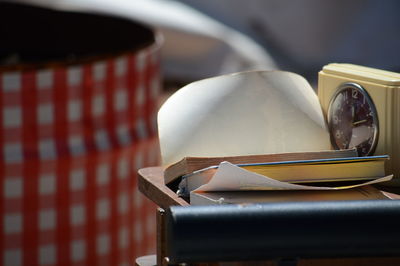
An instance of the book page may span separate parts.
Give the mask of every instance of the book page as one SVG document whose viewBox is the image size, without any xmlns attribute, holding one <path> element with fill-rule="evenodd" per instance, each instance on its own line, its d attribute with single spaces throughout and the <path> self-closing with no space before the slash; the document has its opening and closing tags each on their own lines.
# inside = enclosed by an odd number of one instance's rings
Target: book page
<svg viewBox="0 0 400 266">
<path fill-rule="evenodd" d="M 387 176 L 366 182 L 361 182 L 355 185 L 338 187 L 324 187 L 300 185 L 282 182 L 246 170 L 228 162 L 222 162 L 209 182 L 199 187 L 195 191 L 230 191 L 253 190 L 335 190 L 352 188 L 377 183 L 388 181 L 392 179 L 393 175 Z"/>
<path fill-rule="evenodd" d="M 279 71 L 251 71 L 228 75 L 220 76 L 194 82 L 180 89 L 168 99 L 160 109 L 158 116 L 158 128 L 163 165 L 169 165 L 189 156 L 207 157 L 247 155 L 330 150 L 331 146 L 329 135 L 317 95 L 307 81 L 302 77 L 294 73 Z"/>
</svg>

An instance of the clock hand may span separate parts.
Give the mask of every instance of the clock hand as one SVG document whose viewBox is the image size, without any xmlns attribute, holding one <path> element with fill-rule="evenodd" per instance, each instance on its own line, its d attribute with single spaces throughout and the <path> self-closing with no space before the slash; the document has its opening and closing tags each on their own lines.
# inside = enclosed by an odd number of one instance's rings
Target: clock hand
<svg viewBox="0 0 400 266">
<path fill-rule="evenodd" d="M 358 121 L 352 123 L 353 125 L 354 126 L 364 123 L 368 121 L 369 120 L 366 119 Z"/>
</svg>

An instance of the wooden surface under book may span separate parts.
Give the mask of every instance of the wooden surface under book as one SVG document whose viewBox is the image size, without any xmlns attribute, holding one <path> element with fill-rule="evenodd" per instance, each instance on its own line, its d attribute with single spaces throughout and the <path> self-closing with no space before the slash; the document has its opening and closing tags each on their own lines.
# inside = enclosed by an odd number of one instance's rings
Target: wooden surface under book
<svg viewBox="0 0 400 266">
<path fill-rule="evenodd" d="M 143 168 L 138 171 L 138 187 L 141 192 L 148 198 L 163 209 L 166 209 L 171 206 L 175 205 L 186 206 L 190 204 L 184 200 L 184 199 L 178 196 L 175 192 L 165 185 L 163 177 L 163 167 L 149 167 L 147 168 Z"/>
<path fill-rule="evenodd" d="M 363 186 L 358 188 L 339 190 L 332 190 L 328 191 L 324 190 L 284 190 L 262 191 L 234 191 L 212 192 L 190 192 L 190 205 L 208 205 L 231 204 L 243 204 L 262 203 L 285 202 L 326 201 L 358 200 L 375 200 L 392 199 L 389 195 L 385 194 L 381 191 L 372 186 Z"/>
<path fill-rule="evenodd" d="M 396 257 L 391 258 L 386 257 L 378 258 L 374 257 L 374 258 L 339 258 L 331 259 L 299 259 L 296 266 L 362 266 L 396 266 L 400 265 L 400 258 Z M 277 261 L 269 260 L 267 261 L 258 261 L 236 262 L 224 262 L 220 263 L 216 262 L 206 263 L 195 263 L 189 264 L 195 266 L 276 266 L 278 265 Z M 152 266 L 156 265 L 156 255 L 148 255 L 136 259 L 135 264 L 137 266 Z M 289 260 L 288 263 L 283 265 L 292 265 Z M 167 265 L 166 263 L 162 265 Z"/>
<path fill-rule="evenodd" d="M 165 212 L 160 208 L 166 209 L 173 205 L 190 206 L 188 202 L 181 198 L 164 183 L 163 173 L 164 169 L 163 167 L 149 167 L 138 170 L 138 182 L 139 190 L 148 198 L 160 207 L 157 213 L 157 253 L 158 257 L 154 256 L 137 258 L 136 265 L 159 265 L 166 265 L 164 260 L 165 252 L 165 238 L 164 215 L 161 215 Z M 373 265 L 379 266 L 383 265 L 388 266 L 395 266 L 400 265 L 400 258 L 396 257 L 390 258 L 384 257 L 382 258 L 354 258 L 332 259 L 300 259 L 297 264 L 299 266 L 332 266 L 336 265 L 345 266 L 375 266 Z M 194 263 L 191 265 L 223 265 L 227 266 L 252 265 L 277 265 L 277 261 L 270 261 L 226 262 L 221 264 L 216 262 L 212 263 Z M 400 188 L 387 188 L 392 190 L 393 193 L 400 193 Z M 390 194 L 393 196 L 399 196 L 396 194 Z"/>
</svg>

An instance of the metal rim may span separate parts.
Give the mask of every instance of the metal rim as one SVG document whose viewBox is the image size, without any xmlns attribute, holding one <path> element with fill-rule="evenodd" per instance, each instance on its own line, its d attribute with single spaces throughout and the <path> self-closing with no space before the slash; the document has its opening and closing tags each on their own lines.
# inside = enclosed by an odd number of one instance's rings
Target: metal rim
<svg viewBox="0 0 400 266">
<path fill-rule="evenodd" d="M 338 88 L 331 98 L 328 108 L 327 116 L 328 124 L 329 129 L 331 137 L 331 142 L 335 149 L 340 149 L 336 144 L 334 140 L 333 135 L 331 131 L 331 108 L 334 101 L 339 94 L 344 90 L 349 88 L 353 88 L 357 90 L 363 95 L 366 100 L 368 105 L 371 107 L 373 123 L 375 128 L 373 138 L 373 142 L 367 154 L 365 155 L 369 155 L 373 154 L 376 148 L 378 140 L 379 132 L 379 122 L 375 105 L 367 91 L 364 88 L 364 87 L 359 84 L 352 82 L 345 82 L 338 86 Z"/>
</svg>

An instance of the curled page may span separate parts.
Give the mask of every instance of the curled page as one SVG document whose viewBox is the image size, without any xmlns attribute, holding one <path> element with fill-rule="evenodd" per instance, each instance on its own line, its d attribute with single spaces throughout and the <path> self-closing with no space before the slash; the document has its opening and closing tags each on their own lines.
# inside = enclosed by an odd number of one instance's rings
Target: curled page
<svg viewBox="0 0 400 266">
<path fill-rule="evenodd" d="M 327 150 L 331 149 L 329 135 L 317 95 L 306 80 L 302 77 L 294 73 L 279 71 L 251 71 L 210 78 L 192 83 L 179 90 L 166 101 L 158 113 L 158 127 L 163 165 L 168 165 L 178 161 L 187 156 L 227 156 Z"/>
<path fill-rule="evenodd" d="M 230 191 L 253 190 L 331 190 L 346 189 L 378 183 L 388 181 L 392 179 L 393 175 L 391 175 L 365 182 L 361 182 L 355 185 L 336 187 L 324 187 L 301 185 L 294 184 L 283 182 L 258 174 L 248 171 L 228 162 L 222 162 L 209 182 L 199 187 L 195 191 Z"/>
</svg>

